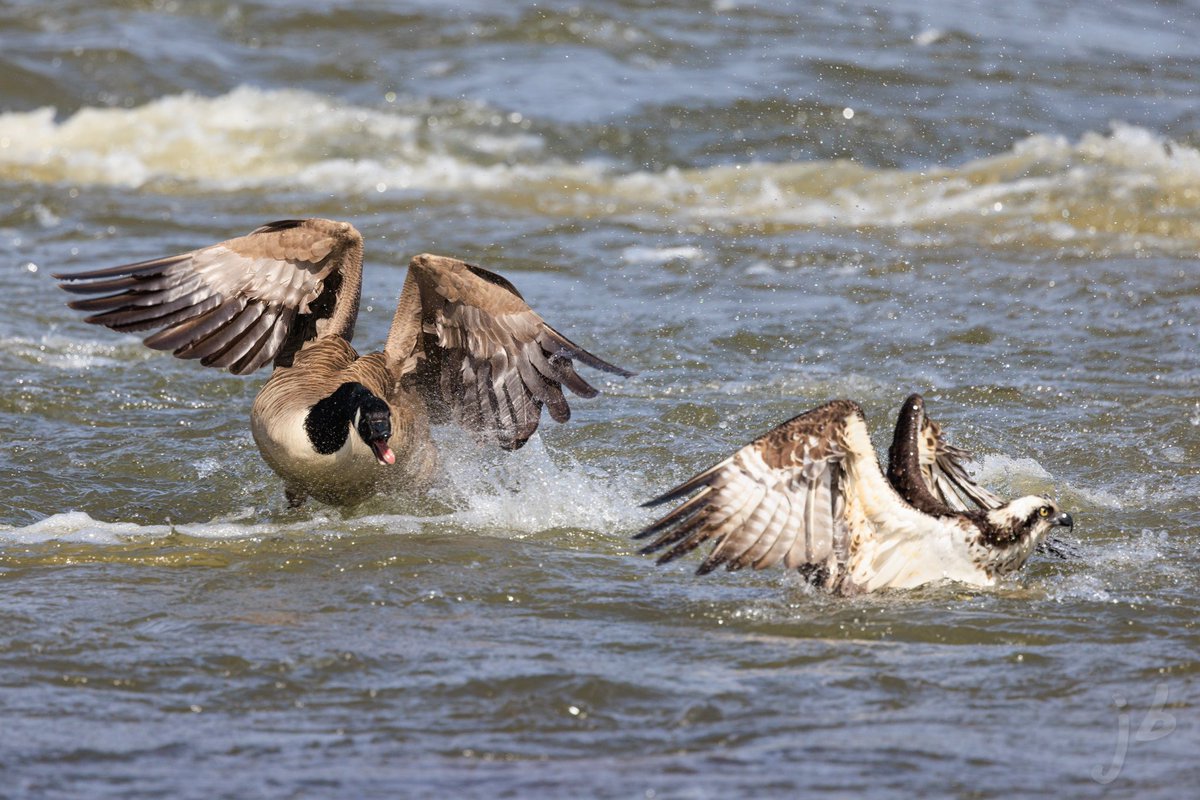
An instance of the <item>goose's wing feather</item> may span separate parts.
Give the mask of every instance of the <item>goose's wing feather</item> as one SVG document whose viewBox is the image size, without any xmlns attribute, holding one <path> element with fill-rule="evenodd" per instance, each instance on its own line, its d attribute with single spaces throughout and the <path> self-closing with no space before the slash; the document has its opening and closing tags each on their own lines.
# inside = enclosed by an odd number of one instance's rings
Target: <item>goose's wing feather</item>
<svg viewBox="0 0 1200 800">
<path fill-rule="evenodd" d="M 591 398 L 599 392 L 576 372 L 574 361 L 602 371 L 628 377 L 633 373 L 604 361 L 563 336 L 531 309 L 511 282 L 494 273 L 451 258 L 426 254 L 413 258 L 386 350 L 425 399 L 437 419 L 451 418 L 468 429 L 493 432 L 506 450 L 520 448 L 535 431 L 544 405 L 554 421 L 565 422 L 571 414 L 562 387 L 581 397 Z"/>
<path fill-rule="evenodd" d="M 833 567 L 846 561 L 851 538 L 873 537 L 876 533 L 862 513 L 848 514 L 848 508 L 861 508 L 860 485 L 852 476 L 873 466 L 877 484 L 884 483 L 874 452 L 860 453 L 846 435 L 847 423 L 855 418 L 861 423 L 861 410 L 853 402 L 839 399 L 787 421 L 744 447 L 725 460 L 644 505 L 655 506 L 690 495 L 686 501 L 638 533 L 635 538 L 655 537 L 641 552 L 648 553 L 663 551 L 658 563 L 668 562 L 711 540 L 714 544 L 697 571 L 702 575 L 723 564 L 731 571 L 747 566 L 762 569 L 781 563 L 790 568 L 812 565 Z"/>
<path fill-rule="evenodd" d="M 261 227 L 247 235 L 179 255 L 87 272 L 55 275 L 64 291 L 91 297 L 70 302 L 70 307 L 90 313 L 86 321 L 121 331 L 156 331 L 144 339 L 145 345 L 238 374 L 249 373 L 270 362 L 287 363 L 307 339 L 338 333 L 348 340 L 352 334 L 361 282 L 362 238 L 350 224 L 319 219 L 278 221 Z"/>
<path fill-rule="evenodd" d="M 972 511 L 971 505 L 983 510 L 996 509 L 1005 503 L 1001 498 L 976 483 L 964 466 L 973 459 L 970 453 L 947 442 L 940 426 L 926 415 L 923 420 L 919 444 L 919 456 L 922 475 L 930 491 L 954 511 Z"/>
</svg>

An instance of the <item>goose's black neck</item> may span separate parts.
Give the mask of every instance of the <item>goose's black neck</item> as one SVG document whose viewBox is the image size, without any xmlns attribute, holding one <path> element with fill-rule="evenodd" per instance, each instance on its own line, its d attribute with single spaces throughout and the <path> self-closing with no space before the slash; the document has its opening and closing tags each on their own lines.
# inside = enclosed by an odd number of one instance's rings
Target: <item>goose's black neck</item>
<svg viewBox="0 0 1200 800">
<path fill-rule="evenodd" d="M 309 439 L 318 454 L 329 455 L 337 452 L 345 445 L 351 425 L 360 407 L 373 401 L 382 403 L 366 386 L 356 382 L 347 382 L 340 385 L 335 391 L 312 406 L 305 420 L 305 429 Z"/>
</svg>

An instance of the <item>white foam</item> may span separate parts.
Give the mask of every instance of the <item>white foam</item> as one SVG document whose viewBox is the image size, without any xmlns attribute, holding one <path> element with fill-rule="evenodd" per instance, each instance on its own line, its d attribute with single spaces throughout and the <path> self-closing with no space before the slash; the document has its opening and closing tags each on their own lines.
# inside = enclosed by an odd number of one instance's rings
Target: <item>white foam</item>
<svg viewBox="0 0 1200 800">
<path fill-rule="evenodd" d="M 307 519 L 282 523 L 249 521 L 256 509 L 247 509 L 200 523 L 144 525 L 132 522 L 96 520 L 85 512 L 73 511 L 52 514 L 27 526 L 0 526 L 0 542 L 35 544 L 50 542 L 68 542 L 110 546 L 145 540 L 153 540 L 176 534 L 211 540 L 233 540 L 262 538 L 282 535 L 327 537 L 347 535 L 361 530 L 379 528 L 392 532 L 405 532 L 419 529 L 419 518 L 399 515 L 354 518 L 345 520 L 330 515 L 328 509 L 314 508 L 313 515 Z"/>
<path fill-rule="evenodd" d="M 504 161 L 542 148 L 540 139 L 515 126 L 500 132 L 487 130 L 491 119 L 472 106 L 445 110 L 459 115 L 458 125 L 435 136 L 423 136 L 428 107 L 418 107 L 406 112 L 347 105 L 311 92 L 240 87 L 224 95 L 210 98 L 191 94 L 168 96 L 133 109 L 85 108 L 59 122 L 52 108 L 0 114 L 0 175 L 47 181 L 137 187 L 192 184 L 202 188 L 233 189 L 290 184 L 338 190 L 359 191 L 388 187 L 496 186 L 511 170 Z"/>
<path fill-rule="evenodd" d="M 24 527 L 0 526 L 0 538 L 17 543 L 33 544 L 55 541 L 97 544 L 119 544 L 133 537 L 152 538 L 170 535 L 171 529 L 166 525 L 155 525 L 149 526 L 123 522 L 105 522 L 94 519 L 85 512 L 72 511 L 54 514 Z"/>
<path fill-rule="evenodd" d="M 51 332 L 36 338 L 17 336 L 0 337 L 0 353 L 10 354 L 24 360 L 55 369 L 74 372 L 99 366 L 112 367 L 134 360 L 147 360 L 153 354 L 136 340 L 116 341 L 85 340 L 75 339 Z"/>
<path fill-rule="evenodd" d="M 1064 563 L 1064 573 L 1051 581 L 1048 587 L 1049 596 L 1057 601 L 1082 599 L 1097 602 L 1128 602 L 1131 591 L 1138 591 L 1165 581 L 1190 584 L 1193 577 L 1186 560 L 1179 558 L 1170 531 L 1143 529 L 1135 534 L 1122 536 L 1114 540 L 1099 540 L 1084 538 L 1072 544 L 1077 556 Z"/>
<path fill-rule="evenodd" d="M 659 247 L 630 246 L 621 251 L 622 259 L 627 263 L 643 265 L 661 265 L 677 260 L 695 261 L 703 258 L 703 250 L 693 246 L 681 246 Z"/>
<path fill-rule="evenodd" d="M 946 34 L 943 30 L 935 28 L 929 28 L 922 31 L 912 37 L 915 44 L 921 47 L 927 47 L 931 45 L 942 41 L 946 39 Z"/>
<path fill-rule="evenodd" d="M 1047 584 L 1047 594 L 1049 598 L 1057 602 L 1084 600 L 1092 602 L 1109 603 L 1118 601 L 1106 587 L 1104 578 L 1092 572 L 1083 570 L 1076 570 L 1065 576 L 1056 578 Z"/>
<path fill-rule="evenodd" d="M 472 190 L 503 193 L 508 201 L 562 216 L 657 215 L 676 231 L 681 223 L 794 225 L 850 229 L 882 227 L 905 231 L 953 221 L 920 238 L 984 234 L 992 243 L 1017 242 L 1036 235 L 1058 243 L 1100 236 L 1128 241 L 1130 247 L 1148 242 L 1179 242 L 1192 249 L 1200 240 L 1200 199 L 1192 189 L 1200 180 L 1200 150 L 1174 142 L 1150 130 L 1117 122 L 1108 133 L 1088 132 L 1074 142 L 1060 136 L 1032 135 L 1003 152 L 952 167 L 879 169 L 844 160 L 784 163 L 750 162 L 694 169 L 620 170 L 605 161 L 566 162 L 547 152 L 545 140 L 529 132 L 529 123 L 479 105 L 411 100 L 375 108 L 348 104 L 312 92 L 241 87 L 217 98 L 186 94 L 164 97 L 136 108 L 85 108 L 60 121 L 52 108 L 0 114 L 0 177 L 25 182 L 98 184 L 171 191 L 297 188 L 346 195 L 383 192 Z M 667 248 L 628 248 L 622 255 L 628 263 L 656 263 L 704 256 L 696 247 L 682 243 Z M 41 224 L 55 224 L 54 217 L 40 214 Z"/>
<path fill-rule="evenodd" d="M 566 453 L 557 453 L 552 457 L 536 433 L 522 449 L 511 453 L 497 453 L 494 449 L 462 441 L 448 442 L 441 436 L 445 478 L 436 494 L 447 498 L 461 509 L 443 519 L 471 528 L 486 529 L 500 528 L 517 535 L 533 533 L 554 528 L 576 528 L 613 533 L 633 530 L 639 518 L 635 488 L 602 471 L 583 467 Z M 452 441 L 458 431 L 448 435 Z"/>
</svg>

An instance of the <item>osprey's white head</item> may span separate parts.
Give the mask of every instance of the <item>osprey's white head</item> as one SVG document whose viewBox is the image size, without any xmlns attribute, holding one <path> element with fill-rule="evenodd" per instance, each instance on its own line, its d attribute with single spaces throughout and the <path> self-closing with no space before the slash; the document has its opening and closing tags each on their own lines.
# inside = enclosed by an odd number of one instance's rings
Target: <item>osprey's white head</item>
<svg viewBox="0 0 1200 800">
<path fill-rule="evenodd" d="M 1042 540 L 1051 528 L 1059 526 L 1073 528 L 1073 519 L 1070 514 L 1063 512 L 1053 500 L 1044 496 L 1030 495 L 1017 498 L 985 514 L 994 531 L 984 533 L 990 543 L 1000 545 L 1028 541 L 1032 547 Z"/>
</svg>

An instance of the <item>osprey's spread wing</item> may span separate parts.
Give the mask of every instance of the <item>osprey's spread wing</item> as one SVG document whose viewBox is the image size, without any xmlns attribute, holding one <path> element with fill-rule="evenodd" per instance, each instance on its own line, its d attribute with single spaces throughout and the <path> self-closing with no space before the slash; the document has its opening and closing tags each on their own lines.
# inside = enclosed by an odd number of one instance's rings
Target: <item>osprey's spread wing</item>
<svg viewBox="0 0 1200 800">
<path fill-rule="evenodd" d="M 67 292 L 95 296 L 69 303 L 72 308 L 93 313 L 86 320 L 119 331 L 157 331 L 144 339 L 146 345 L 237 374 L 249 373 L 270 362 L 287 363 L 304 342 L 314 337 L 337 334 L 348 340 L 352 337 L 361 283 L 362 238 L 350 224 L 318 219 L 280 221 L 263 226 L 249 234 L 187 253 L 102 270 L 54 276 Z"/>
<path fill-rule="evenodd" d="M 599 392 L 576 373 L 573 360 L 622 377 L 634 374 L 594 356 L 549 326 L 526 302 L 511 283 L 499 275 L 452 258 L 426 254 L 413 258 L 388 340 L 387 353 L 423 395 L 431 409 L 469 429 L 493 431 L 505 449 L 519 449 L 536 430 L 543 405 L 555 421 L 565 422 L 571 414 L 562 387 L 581 397 L 590 398 Z"/>
<path fill-rule="evenodd" d="M 925 413 L 924 400 L 915 393 L 906 400 L 898 416 L 896 435 L 889 461 L 889 478 L 902 497 L 918 506 L 923 507 L 918 498 L 906 496 L 907 481 L 898 474 L 904 471 L 908 456 L 907 449 L 916 445 L 920 477 L 926 489 L 939 501 L 951 510 L 963 512 L 978 510 L 988 511 L 1006 504 L 1003 499 L 976 483 L 966 470 L 965 464 L 973 459 L 970 453 L 947 442 L 940 426 Z M 1037 544 L 1037 550 L 1064 559 L 1076 556 L 1073 546 L 1058 537 L 1048 537 Z M 914 436 L 908 435 L 904 427 L 919 418 L 919 429 Z"/>
<path fill-rule="evenodd" d="M 790 569 L 807 565 L 826 570 L 826 585 L 833 588 L 848 571 L 853 582 L 874 588 L 902 577 L 912 551 L 910 543 L 919 540 L 936 520 L 905 505 L 885 481 L 867 433 L 861 409 L 849 400 L 837 400 L 789 420 L 736 452 L 731 457 L 645 504 L 652 507 L 697 492 L 682 504 L 643 530 L 635 538 L 657 536 L 642 552 L 649 553 L 670 548 L 658 558 L 660 563 L 672 560 L 712 539 L 714 545 L 698 570 L 702 575 L 723 564 L 732 571 L 747 566 L 760 569 L 781 563 Z"/>
<path fill-rule="evenodd" d="M 1004 502 L 1001 498 L 976 483 L 963 466 L 972 460 L 972 456 L 968 451 L 950 444 L 946 441 L 938 424 L 925 415 L 919 439 L 919 457 L 922 475 L 928 488 L 948 506 L 957 511 L 971 511 L 970 503 L 984 511 L 1000 507 Z"/>
</svg>

